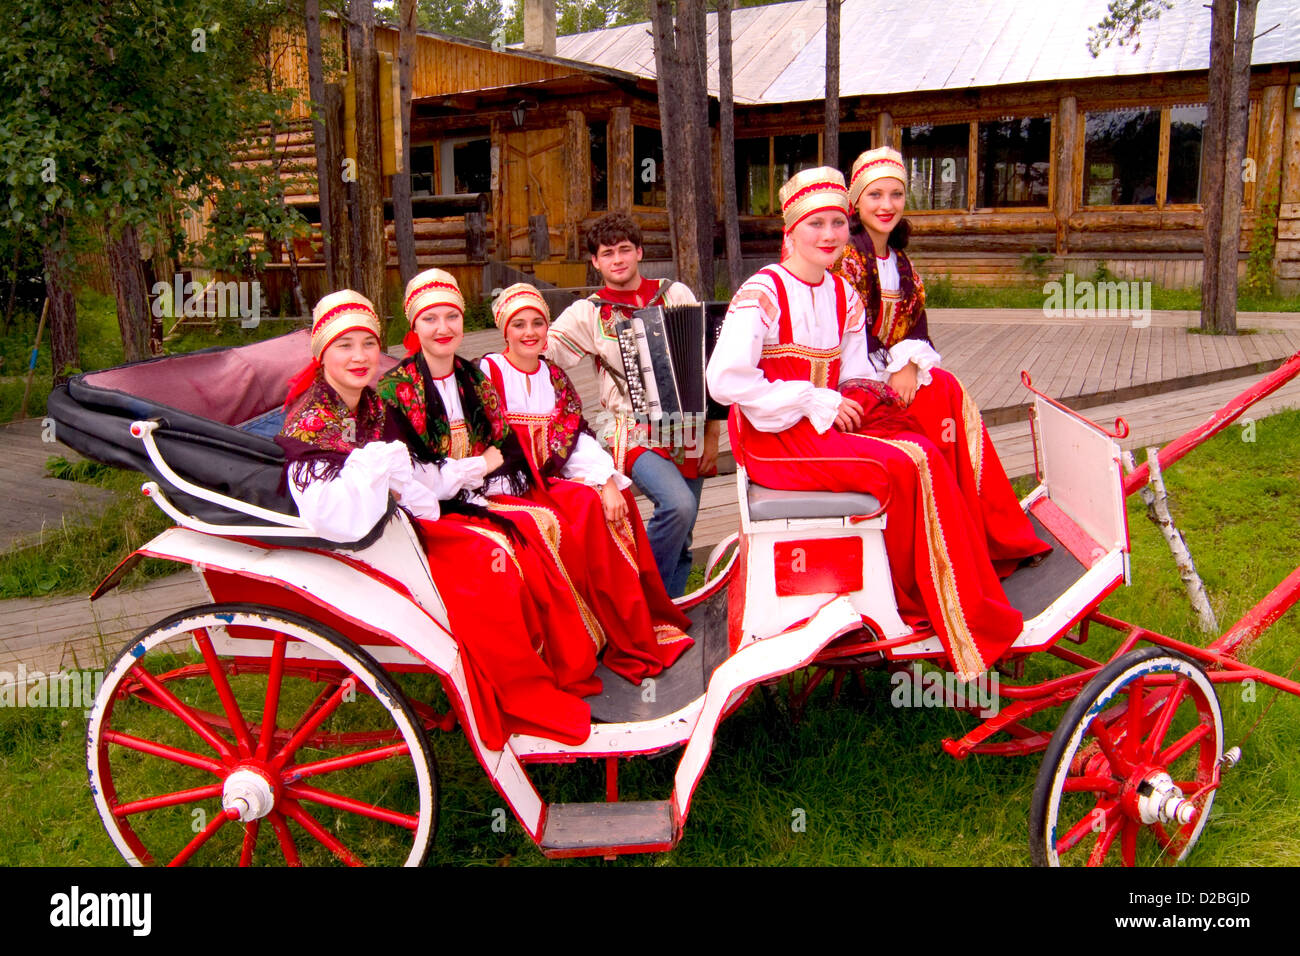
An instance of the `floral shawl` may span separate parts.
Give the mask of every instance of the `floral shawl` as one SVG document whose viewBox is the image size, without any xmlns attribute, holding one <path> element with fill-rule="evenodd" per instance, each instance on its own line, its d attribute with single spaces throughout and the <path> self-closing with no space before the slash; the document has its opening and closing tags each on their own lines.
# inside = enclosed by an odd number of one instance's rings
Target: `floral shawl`
<svg viewBox="0 0 1300 956">
<path fill-rule="evenodd" d="M 848 279 L 863 301 L 869 321 L 868 330 L 868 343 L 871 359 L 878 368 L 884 368 L 889 360 L 889 349 L 903 339 L 921 339 L 934 346 L 928 335 L 924 285 L 903 250 L 896 250 L 899 279 L 899 298 L 889 317 L 882 313 L 883 296 L 874 249 L 869 236 L 863 231 L 852 236 L 841 258 L 833 270 Z"/>
<path fill-rule="evenodd" d="M 422 353 L 418 352 L 404 360 L 380 380 L 375 389 L 383 403 L 394 412 L 402 433 L 416 460 L 432 463 L 445 462 L 451 450 L 451 428 L 447 413 Z M 529 470 L 523 451 L 507 422 L 500 397 L 488 378 L 474 364 L 456 356 L 453 368 L 470 444 L 470 455 L 482 455 L 490 445 L 501 451 L 506 463 L 491 476 L 506 478 L 512 494 L 524 494 L 529 486 Z"/>
<path fill-rule="evenodd" d="M 312 480 L 328 480 L 337 476 L 350 452 L 373 441 L 384 440 L 387 423 L 384 406 L 373 388 L 363 390 L 355 415 L 325 380 L 323 371 L 318 371 L 314 380 L 289 409 L 277 442 L 285 450 L 286 464 L 292 471 L 294 483 L 301 492 Z"/>
</svg>

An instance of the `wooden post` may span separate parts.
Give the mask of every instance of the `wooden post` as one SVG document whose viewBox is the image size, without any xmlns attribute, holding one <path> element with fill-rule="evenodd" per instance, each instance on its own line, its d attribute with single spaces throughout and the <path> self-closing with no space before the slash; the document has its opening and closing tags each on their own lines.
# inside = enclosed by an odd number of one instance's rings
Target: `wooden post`
<svg viewBox="0 0 1300 956">
<path fill-rule="evenodd" d="M 394 229 L 402 287 L 418 272 L 411 198 L 412 189 L 410 153 L 412 82 L 413 62 L 416 46 L 416 0 L 401 0 L 398 64 L 399 101 L 398 106 L 400 121 L 397 144 L 398 158 L 397 169 L 392 178 L 392 191 L 394 215 Z"/>
<path fill-rule="evenodd" d="M 312 111 L 313 142 L 316 161 L 317 193 L 327 284 L 331 290 L 339 287 L 333 226 L 330 216 L 332 191 L 337 167 L 331 167 L 327 127 L 334 117 L 329 108 L 323 72 L 319 4 L 319 0 L 306 0 L 306 33 L 310 99 Z"/>
<path fill-rule="evenodd" d="M 718 15 L 720 131 L 721 195 L 723 207 L 724 241 L 729 286 L 733 294 L 744 280 L 741 244 L 738 221 L 738 200 L 736 191 L 733 74 L 731 19 L 732 0 L 718 0 Z"/>
<path fill-rule="evenodd" d="M 613 107 L 610 112 L 607 140 L 609 160 L 608 203 L 610 212 L 630 213 L 632 207 L 633 185 L 635 172 L 633 154 L 633 133 L 630 107 Z"/>
<path fill-rule="evenodd" d="M 1238 0 L 1236 41 L 1233 46 L 1229 108 L 1229 122 L 1225 144 L 1222 221 L 1219 236 L 1217 299 L 1212 329 L 1218 332 L 1236 332 L 1236 301 L 1243 188 L 1242 169 L 1245 156 L 1249 110 L 1248 94 L 1257 0 Z"/>
<path fill-rule="evenodd" d="M 328 221 L 332 244 L 332 272 L 327 266 L 327 287 L 332 290 L 344 287 L 351 277 L 351 248 L 348 209 L 347 190 L 341 176 L 345 156 L 343 140 L 343 92 L 339 84 L 328 84 L 325 88 L 322 113 L 325 130 L 325 157 L 323 168 L 318 169 L 318 178 L 325 184 L 320 195 L 322 202 L 321 215 L 322 229 Z"/>
<path fill-rule="evenodd" d="M 822 164 L 838 169 L 840 165 L 839 155 L 840 71 L 840 12 L 841 0 L 825 0 L 826 10 L 826 32 L 825 115 L 825 133 Z"/>
<path fill-rule="evenodd" d="M 360 246 L 354 258 L 354 268 L 359 261 L 362 286 L 359 291 L 373 302 L 379 315 L 382 329 L 386 329 L 388 321 L 385 284 L 387 255 L 381 175 L 382 162 L 378 124 L 378 97 L 377 93 L 378 63 L 375 45 L 374 9 L 371 0 L 353 0 L 349 4 L 349 14 L 352 20 L 351 67 L 356 89 L 357 199 L 356 213 L 360 222 Z"/>
<path fill-rule="evenodd" d="M 1074 187 L 1075 173 L 1073 162 L 1077 132 L 1077 101 L 1073 95 L 1062 96 L 1058 104 L 1057 129 L 1054 215 L 1056 220 L 1056 255 L 1062 255 L 1069 251 L 1068 220 L 1074 211 L 1075 195 Z"/>
<path fill-rule="evenodd" d="M 591 201 L 590 140 L 586 117 L 581 110 L 569 110 L 566 119 L 565 163 L 567 168 L 566 183 L 565 209 L 563 225 L 567 258 L 574 260 L 580 259 L 578 234 L 583 217 L 590 211 Z"/>
<path fill-rule="evenodd" d="M 875 135 L 875 141 L 877 146 L 893 146 L 893 123 L 892 116 L 887 110 L 883 110 L 878 114 Z"/>
</svg>

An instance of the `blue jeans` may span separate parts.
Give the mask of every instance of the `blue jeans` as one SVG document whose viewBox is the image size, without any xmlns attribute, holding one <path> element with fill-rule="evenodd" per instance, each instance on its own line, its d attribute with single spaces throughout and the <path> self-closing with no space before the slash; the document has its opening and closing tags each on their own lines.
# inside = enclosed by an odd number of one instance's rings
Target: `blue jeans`
<svg viewBox="0 0 1300 956">
<path fill-rule="evenodd" d="M 648 451 L 638 456 L 629 475 L 638 488 L 656 506 L 646 528 L 652 552 L 669 597 L 678 597 L 684 593 L 692 565 L 691 541 L 704 479 L 687 479 L 672 462 L 653 452 Z"/>
</svg>

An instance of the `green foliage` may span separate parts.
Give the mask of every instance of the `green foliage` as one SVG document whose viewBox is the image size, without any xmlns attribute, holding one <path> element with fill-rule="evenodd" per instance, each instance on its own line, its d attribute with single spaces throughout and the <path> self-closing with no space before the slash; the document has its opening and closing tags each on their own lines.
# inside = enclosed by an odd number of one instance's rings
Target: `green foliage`
<svg viewBox="0 0 1300 956">
<path fill-rule="evenodd" d="M 1269 296 L 1274 290 L 1273 261 L 1276 249 L 1279 202 L 1277 189 L 1273 188 L 1260 206 L 1249 245 L 1246 276 L 1240 287 L 1242 293 L 1249 296 Z"/>
<path fill-rule="evenodd" d="M 291 5 L 250 0 L 143 0 L 129 5 L 70 0 L 53 5 L 39 0 L 17 0 L 0 8 L 0 140 L 7 146 L 0 156 L 0 180 L 8 194 L 0 204 L 0 231 L 29 228 L 61 215 L 108 223 L 112 229 L 135 224 L 143 242 L 175 248 L 178 238 L 175 222 L 161 212 L 176 204 L 199 211 L 204 201 L 238 193 L 247 212 L 257 192 L 246 175 L 236 170 L 234 145 L 286 106 L 285 96 L 265 90 L 270 53 L 263 53 L 271 24 Z"/>
<path fill-rule="evenodd" d="M 1044 280 L 1048 279 L 1048 264 L 1053 257 L 1051 253 L 1040 251 L 1035 251 L 1026 254 L 1020 258 L 1023 270 L 1038 278 Z"/>
<path fill-rule="evenodd" d="M 1087 46 L 1091 55 L 1096 58 L 1102 49 L 1115 44 L 1122 46 L 1133 40 L 1133 50 L 1141 48 L 1137 38 L 1142 25 L 1145 21 L 1158 19 L 1162 11 L 1173 8 L 1172 0 L 1110 0 L 1107 14 L 1099 24 L 1090 28 Z"/>
</svg>

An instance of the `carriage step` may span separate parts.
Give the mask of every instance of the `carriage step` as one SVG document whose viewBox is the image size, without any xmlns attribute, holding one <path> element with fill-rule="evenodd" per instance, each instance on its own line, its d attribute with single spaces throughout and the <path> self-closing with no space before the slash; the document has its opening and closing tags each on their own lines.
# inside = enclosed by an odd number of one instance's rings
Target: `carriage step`
<svg viewBox="0 0 1300 956">
<path fill-rule="evenodd" d="M 580 856 L 665 850 L 671 848 L 675 842 L 671 803 L 666 801 L 643 801 L 552 804 L 548 809 L 545 827 L 539 846 L 547 856 Z"/>
</svg>

